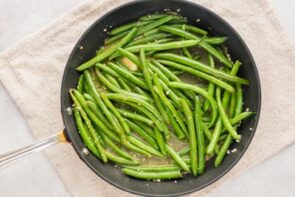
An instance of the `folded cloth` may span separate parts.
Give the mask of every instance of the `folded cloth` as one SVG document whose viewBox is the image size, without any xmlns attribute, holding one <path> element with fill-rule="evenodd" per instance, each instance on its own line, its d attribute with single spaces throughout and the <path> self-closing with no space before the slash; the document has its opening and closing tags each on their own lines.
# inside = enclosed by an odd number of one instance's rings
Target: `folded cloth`
<svg viewBox="0 0 295 197">
<path fill-rule="evenodd" d="M 191 195 L 203 195 L 211 191 L 226 181 L 241 174 L 284 148 L 294 141 L 295 137 L 294 105 L 295 91 L 291 90 L 295 82 L 295 64 L 295 45 L 286 34 L 271 8 L 266 0 L 251 0 L 247 1 L 237 0 L 218 1 L 210 0 L 192 0 L 212 10 L 224 18 L 240 33 L 250 49 L 257 64 L 261 80 L 262 90 L 262 110 L 259 125 L 251 145 L 243 157 L 234 168 L 221 179 L 208 187 Z M 103 0 L 97 1 L 93 0 L 81 5 L 38 33 L 29 37 L 0 55 L 0 77 L 1 81 L 21 111 L 30 127 L 34 136 L 39 139 L 55 133 L 63 128 L 60 112 L 60 88 L 63 70 L 71 50 L 83 32 L 98 18 L 110 10 L 127 2 L 126 0 Z M 70 145 L 59 145 L 47 151 L 46 154 L 70 193 L 74 196 L 129 196 L 129 194 L 116 188 L 104 181 L 93 173 L 78 157 Z"/>
</svg>

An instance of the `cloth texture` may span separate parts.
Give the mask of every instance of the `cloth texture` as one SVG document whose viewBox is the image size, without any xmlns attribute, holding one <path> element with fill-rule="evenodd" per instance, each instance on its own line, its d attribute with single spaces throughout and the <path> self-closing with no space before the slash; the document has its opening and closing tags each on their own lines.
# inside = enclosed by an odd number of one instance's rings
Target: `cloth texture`
<svg viewBox="0 0 295 197">
<path fill-rule="evenodd" d="M 247 170 L 255 166 L 284 148 L 294 142 L 295 138 L 294 104 L 295 92 L 293 87 L 295 83 L 295 45 L 284 31 L 267 0 L 228 0 L 224 1 L 210 0 L 194 0 L 192 1 L 210 9 L 218 14 L 231 24 L 240 34 L 248 46 L 256 62 L 261 80 L 262 98 L 262 109 L 258 128 L 251 144 L 245 154 L 235 167 L 222 178 L 213 184 L 200 191 L 191 194 L 188 196 L 199 196 L 206 195 L 226 181 L 236 177 Z M 60 89 L 63 72 L 66 62 L 72 49 L 84 31 L 98 18 L 112 9 L 127 2 L 126 0 L 91 0 L 77 7 L 41 31 L 25 39 L 16 45 L 0 54 L 0 80 L 9 93 L 24 116 L 36 139 L 41 139 L 51 135 L 63 129 L 63 125 L 60 110 Z M 64 183 L 69 192 L 73 196 L 129 196 L 133 195 L 116 188 L 103 180 L 91 171 L 78 157 L 71 145 L 58 145 L 44 152 Z"/>
</svg>

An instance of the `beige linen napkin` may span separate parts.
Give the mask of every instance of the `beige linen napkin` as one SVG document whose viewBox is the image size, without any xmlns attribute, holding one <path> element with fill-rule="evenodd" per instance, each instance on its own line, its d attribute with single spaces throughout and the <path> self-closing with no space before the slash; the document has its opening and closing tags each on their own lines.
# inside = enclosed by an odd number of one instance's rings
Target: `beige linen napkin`
<svg viewBox="0 0 295 197">
<path fill-rule="evenodd" d="M 266 0 L 250 0 L 246 1 L 238 0 L 215 1 L 211 0 L 193 0 L 196 2 L 216 12 L 229 22 L 241 35 L 249 47 L 257 64 L 262 84 L 262 111 L 258 128 L 252 143 L 241 161 L 224 177 L 212 185 L 190 196 L 205 194 L 215 188 L 223 182 L 237 176 L 246 170 L 256 165 L 281 150 L 294 141 L 295 137 L 295 129 L 294 115 L 295 107 L 294 103 L 295 93 L 293 86 L 295 82 L 295 46 L 284 32 L 273 11 Z M 84 31 L 99 17 L 113 8 L 128 2 L 124 0 L 103 0 L 97 1 L 93 0 L 83 4 L 40 32 L 24 40 L 20 43 L 4 52 L 0 56 L 0 79 L 16 103 L 26 119 L 34 135 L 38 139 L 49 136 L 57 132 L 63 128 L 60 112 L 60 85 L 65 64 L 73 46 Z M 70 145 L 59 145 L 47 151 L 46 154 L 70 193 L 74 196 L 128 196 L 129 194 L 118 189 L 107 183 L 93 173 L 78 157 Z"/>
</svg>

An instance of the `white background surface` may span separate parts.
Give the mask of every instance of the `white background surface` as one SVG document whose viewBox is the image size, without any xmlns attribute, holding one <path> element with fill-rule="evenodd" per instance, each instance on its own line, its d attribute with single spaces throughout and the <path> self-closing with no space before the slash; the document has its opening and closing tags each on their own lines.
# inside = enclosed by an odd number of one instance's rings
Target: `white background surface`
<svg viewBox="0 0 295 197">
<path fill-rule="evenodd" d="M 295 192 L 295 144 L 294 144 L 260 165 L 234 180 L 227 183 L 217 191 L 211 194 L 211 196 L 253 196 L 294 196 Z M 0 52 L 9 47 L 15 44 L 26 36 L 37 31 L 52 22 L 83 1 L 77 0 L 61 0 L 57 1 L 47 0 L 32 0 L 28 1 L 16 0 L 0 0 Z M 39 154 L 24 160 L 10 167 L 0 171 L 0 196 L 10 197 L 19 196 L 39 196 L 46 197 L 69 196 L 68 192 L 59 178 L 43 154 Z M 6 91 L 0 83 L 0 153 L 7 151 L 22 145 L 34 142 L 33 138 L 25 121 Z M 295 17 L 295 0 L 270 0 L 270 1 L 283 25 L 295 40 L 295 25 L 294 21 Z"/>
</svg>

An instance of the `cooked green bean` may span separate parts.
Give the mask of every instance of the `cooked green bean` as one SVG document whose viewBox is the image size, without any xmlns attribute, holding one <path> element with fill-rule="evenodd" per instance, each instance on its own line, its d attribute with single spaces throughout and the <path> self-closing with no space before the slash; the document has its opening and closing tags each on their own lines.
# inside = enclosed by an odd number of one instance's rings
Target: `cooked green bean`
<svg viewBox="0 0 295 197">
<path fill-rule="evenodd" d="M 142 142 L 137 138 L 135 136 L 129 135 L 131 136 L 127 136 L 127 139 L 133 144 L 150 153 L 151 154 L 152 154 L 159 157 L 163 157 L 163 155 L 154 148 Z"/>
<path fill-rule="evenodd" d="M 208 66 L 196 60 L 194 60 L 178 55 L 170 53 L 159 53 L 154 56 L 155 57 L 161 59 L 170 60 L 189 66 L 193 68 L 201 71 L 214 76 L 217 77 L 219 77 L 223 79 L 228 81 L 242 84 L 247 85 L 249 85 L 249 81 L 236 76 L 232 76 L 224 72 L 214 68 Z"/>
<path fill-rule="evenodd" d="M 107 106 L 118 120 L 123 128 L 127 135 L 130 135 L 130 129 L 124 118 L 123 118 L 114 105 L 113 105 L 105 94 L 106 93 L 101 93 L 101 98 L 106 106 Z"/>
<path fill-rule="evenodd" d="M 186 119 L 187 125 L 188 125 L 189 137 L 190 152 L 191 164 L 191 169 L 194 176 L 197 176 L 198 170 L 198 153 L 197 148 L 198 150 L 197 144 L 196 133 L 194 120 L 192 112 L 189 107 L 185 100 L 181 100 L 180 102 L 181 102 Z"/>
<path fill-rule="evenodd" d="M 110 44 L 116 41 L 125 36 L 128 32 L 126 32 L 128 31 L 124 32 L 120 34 L 113 36 L 107 39 L 105 42 L 106 45 Z"/>
<path fill-rule="evenodd" d="M 77 89 L 82 95 L 84 92 L 84 86 L 83 88 L 84 84 L 84 77 L 82 74 L 79 78 L 77 88 Z"/>
<path fill-rule="evenodd" d="M 133 112 L 129 111 L 125 109 L 117 109 L 121 115 L 127 118 L 128 118 L 140 121 L 145 123 L 151 126 L 154 124 L 153 121 L 148 118 L 143 116 L 139 114 L 137 114 Z"/>
<path fill-rule="evenodd" d="M 146 83 L 145 83 L 136 77 L 130 72 L 126 70 L 125 70 L 113 63 L 109 63 L 108 66 L 111 68 L 117 73 L 121 76 L 138 86 L 144 89 L 148 89 Z"/>
<path fill-rule="evenodd" d="M 209 124 L 209 128 L 213 125 L 217 117 L 217 106 L 216 102 L 213 97 L 212 97 L 204 90 L 203 89 L 196 86 L 187 84 L 182 82 L 169 82 L 168 85 L 170 87 L 181 89 L 185 89 L 190 90 L 197 93 L 201 95 L 207 99 L 208 99 L 211 105 L 212 112 L 211 121 Z"/>
<path fill-rule="evenodd" d="M 156 139 L 154 128 L 155 127 L 151 127 L 151 126 L 137 120 L 132 121 L 140 127 L 152 137 L 155 139 Z"/>
<path fill-rule="evenodd" d="M 102 71 L 107 73 L 113 76 L 114 77 L 119 77 L 119 75 L 113 70 L 104 64 L 98 63 L 94 65 L 96 66 L 95 67 Z"/>
<path fill-rule="evenodd" d="M 78 109 L 74 108 L 74 115 L 76 124 L 80 135 L 87 148 L 95 155 L 101 158 L 100 154 L 97 149 L 94 143 L 92 138 L 85 128 L 83 123 L 82 120 L 80 113 Z"/>
<path fill-rule="evenodd" d="M 140 164 L 136 161 L 128 160 L 124 158 L 113 155 L 111 152 L 105 151 L 107 158 L 112 161 L 118 164 L 127 165 L 138 165 Z"/>
<path fill-rule="evenodd" d="M 134 170 L 138 171 L 147 172 L 159 172 L 168 171 L 179 170 L 179 167 L 177 165 L 171 164 L 168 164 L 164 165 L 149 165 L 133 166 L 124 166 L 125 168 Z"/>
<path fill-rule="evenodd" d="M 115 52 L 117 49 L 118 48 L 123 46 L 127 43 L 134 37 L 137 32 L 137 28 L 135 27 L 125 36 L 119 41 L 103 51 L 100 55 L 96 56 L 88 61 L 84 63 L 77 68 L 78 71 L 81 71 L 93 66 L 95 64 L 105 59 Z"/>
<path fill-rule="evenodd" d="M 202 117 L 202 113 L 200 101 L 198 97 L 196 95 L 195 102 L 195 110 L 194 112 L 195 128 L 197 138 L 198 162 L 198 172 L 199 174 L 203 174 L 204 173 L 205 165 L 205 143 L 203 127 Z"/>
<path fill-rule="evenodd" d="M 183 30 L 167 26 L 162 26 L 159 28 L 162 32 L 163 31 L 183 37 L 189 39 L 194 39 L 198 41 L 200 46 L 203 48 L 215 57 L 221 62 L 227 66 L 231 68 L 232 67 L 232 63 L 221 53 L 209 44 L 198 37 L 197 36 Z"/>
<path fill-rule="evenodd" d="M 185 147 L 181 149 L 178 153 L 178 155 L 182 156 L 186 155 L 190 153 L 190 146 L 185 146 Z"/>
<path fill-rule="evenodd" d="M 187 165 L 181 158 L 170 146 L 166 144 L 166 148 L 168 153 L 174 160 L 183 170 L 188 172 L 189 171 L 189 167 Z"/>
<path fill-rule="evenodd" d="M 195 26 L 187 25 L 185 26 L 188 31 L 189 31 L 203 35 L 207 35 L 208 33 L 208 32 L 202 29 Z"/>
<path fill-rule="evenodd" d="M 142 34 L 143 33 L 153 29 L 166 23 L 169 21 L 171 21 L 174 17 L 170 15 L 169 16 L 161 18 L 160 19 L 147 24 L 147 25 L 144 26 L 140 28 L 137 34 L 138 35 Z"/>
<path fill-rule="evenodd" d="M 161 99 L 168 109 L 171 111 L 177 122 L 183 131 L 186 131 L 187 129 L 182 119 L 179 114 L 179 113 L 172 104 L 169 100 L 165 95 L 163 91 L 163 89 L 161 85 L 157 76 L 158 75 L 153 75 L 154 87 L 154 89 Z"/>
<path fill-rule="evenodd" d="M 236 84 L 236 94 L 235 92 L 236 100 L 235 115 L 236 116 L 240 113 L 242 112 L 243 108 L 243 94 L 242 89 L 240 84 Z"/>
<path fill-rule="evenodd" d="M 160 39 L 165 38 L 171 35 L 164 33 L 156 33 L 158 34 L 153 34 L 149 36 L 144 37 L 141 39 L 136 40 L 131 42 L 127 45 L 125 46 L 128 47 L 142 44 L 146 44 L 152 41 L 154 41 Z"/>
<path fill-rule="evenodd" d="M 168 112 L 167 112 L 170 119 L 171 124 L 175 132 L 176 136 L 180 139 L 186 138 L 184 137 L 187 136 L 188 138 L 188 133 L 184 133 L 188 131 L 185 130 L 185 131 L 182 130 L 175 119 L 175 118 L 172 113 L 172 112 L 168 110 Z"/>
<path fill-rule="evenodd" d="M 232 135 L 230 134 L 228 134 L 218 154 L 214 162 L 215 167 L 218 167 L 221 163 L 226 153 L 232 142 Z"/>
<path fill-rule="evenodd" d="M 74 91 L 74 93 L 70 93 L 73 100 L 75 104 L 81 115 L 81 116 L 84 120 L 88 129 L 89 133 L 93 140 L 94 144 L 98 151 L 100 155 L 102 160 L 106 163 L 107 162 L 107 158 L 105 152 L 105 151 L 100 142 L 99 137 L 96 132 L 92 125 L 92 124 L 86 113 L 82 108 L 82 107 L 85 108 L 85 107 L 87 108 L 88 107 L 83 105 L 85 104 L 78 98 L 76 98 L 80 95 L 77 96 L 77 94 L 81 94 L 77 91 Z"/>
<path fill-rule="evenodd" d="M 121 140 L 125 141 L 126 140 L 124 135 L 124 131 L 119 125 L 119 121 L 115 118 L 113 117 L 111 112 L 109 110 L 105 104 L 102 100 L 95 86 L 88 70 L 85 70 L 84 73 L 85 80 L 86 80 L 88 85 L 89 85 L 90 90 L 96 102 L 106 116 L 109 122 L 112 122 L 115 130 L 120 136 Z"/>
<path fill-rule="evenodd" d="M 227 37 L 212 37 L 208 38 L 204 38 L 204 41 L 210 44 L 217 45 L 224 43 L 227 39 Z"/>
<path fill-rule="evenodd" d="M 126 121 L 132 130 L 133 131 L 135 132 L 151 145 L 153 148 L 158 149 L 158 146 L 156 141 L 149 135 L 140 127 L 132 122 L 128 120 L 126 120 Z"/>
<path fill-rule="evenodd" d="M 159 51 L 164 50 L 177 49 L 185 47 L 190 47 L 198 45 L 199 41 L 195 40 L 184 40 L 182 41 L 178 41 L 163 43 L 157 44 L 159 43 L 151 43 L 139 45 L 129 47 L 125 48 L 127 51 L 132 52 L 139 52 L 142 47 L 145 51 Z"/>
<path fill-rule="evenodd" d="M 112 30 L 111 30 L 109 34 L 112 35 L 116 35 L 120 33 L 123 34 L 125 31 L 130 30 L 137 26 L 141 26 L 150 23 L 148 22 L 131 22 L 133 23 L 125 24 L 116 28 Z"/>
<path fill-rule="evenodd" d="M 182 47 L 182 51 L 185 56 L 191 59 L 192 59 L 192 57 L 189 51 L 185 46 L 183 49 Z"/>
<path fill-rule="evenodd" d="M 233 87 L 229 84 L 215 77 L 199 71 L 189 67 L 181 65 L 181 64 L 176 63 L 172 61 L 162 60 L 157 60 L 161 63 L 168 66 L 182 70 L 192 74 L 198 77 L 202 78 L 219 86 L 224 89 L 225 89 L 230 92 L 234 92 L 235 91 Z"/>
<path fill-rule="evenodd" d="M 215 86 L 214 83 L 209 83 L 208 88 L 208 94 L 213 97 L 214 95 Z M 208 60 L 208 65 L 213 68 L 215 67 L 215 65 L 213 57 L 209 54 L 207 54 Z M 204 106 L 204 110 L 207 111 L 209 107 L 210 104 L 208 100 L 206 100 Z"/>
<path fill-rule="evenodd" d="M 151 76 L 152 74 L 150 70 L 146 61 L 145 54 L 144 50 L 142 48 L 140 51 L 140 63 L 143 70 L 144 77 L 147 85 L 154 99 L 155 103 L 161 114 L 161 115 L 165 121 L 165 122 L 169 124 L 170 122 L 170 120 L 169 119 L 162 103 L 158 97 L 158 96 L 153 88 L 152 78 Z M 168 133 L 166 133 L 165 134 L 168 138 Z"/>
<path fill-rule="evenodd" d="M 117 80 L 109 74 L 105 74 L 106 79 L 109 81 L 111 82 L 109 83 L 111 83 L 118 88 L 122 88 L 121 87 Z M 120 77 L 119 79 L 121 79 Z"/>
<path fill-rule="evenodd" d="M 123 168 L 122 171 L 125 174 L 129 176 L 135 177 L 136 178 L 149 180 L 160 179 L 171 179 L 182 178 L 182 172 L 181 174 L 180 170 L 163 171 L 161 172 L 147 172 L 141 171 L 125 168 Z"/>
<path fill-rule="evenodd" d="M 216 95 L 218 110 L 222 121 L 226 129 L 227 129 L 234 139 L 239 140 L 241 139 L 241 136 L 237 134 L 236 130 L 233 127 L 230 122 L 224 109 L 222 105 L 221 98 L 221 93 L 220 88 L 217 88 L 216 91 Z"/>
</svg>

